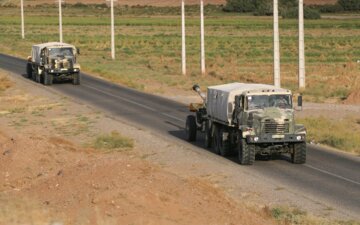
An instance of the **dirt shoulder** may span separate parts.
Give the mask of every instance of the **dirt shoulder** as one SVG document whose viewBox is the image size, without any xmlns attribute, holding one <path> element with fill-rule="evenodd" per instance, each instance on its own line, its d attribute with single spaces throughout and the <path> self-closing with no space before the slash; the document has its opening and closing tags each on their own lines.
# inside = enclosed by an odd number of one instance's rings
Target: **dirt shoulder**
<svg viewBox="0 0 360 225">
<path fill-rule="evenodd" d="M 157 144 L 164 141 L 150 133 L 109 118 L 83 105 L 76 104 L 43 88 L 34 88 L 32 84 L 19 80 L 24 78 L 14 78 L 0 70 L 0 76 L 8 85 L 0 93 L 0 168 L 2 179 L 0 179 L 0 200 L 2 207 L 0 214 L 0 224 L 154 224 L 238 224 L 238 220 L 245 224 L 272 224 L 272 219 L 265 214 L 259 213 L 229 198 L 226 193 L 208 180 L 195 176 L 180 176 L 161 165 L 145 159 L 149 156 L 149 151 L 156 151 Z M 135 147 L 131 149 L 102 150 L 93 148 L 91 144 L 100 135 L 114 131 L 122 132 L 126 129 L 126 135 L 135 140 Z"/>
</svg>

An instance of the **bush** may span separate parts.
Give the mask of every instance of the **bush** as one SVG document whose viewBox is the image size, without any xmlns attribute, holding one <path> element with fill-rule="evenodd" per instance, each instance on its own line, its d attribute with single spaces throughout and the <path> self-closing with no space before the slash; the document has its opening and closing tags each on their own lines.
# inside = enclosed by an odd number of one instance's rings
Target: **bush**
<svg viewBox="0 0 360 225">
<path fill-rule="evenodd" d="M 330 4 L 327 4 L 323 5 L 319 5 L 311 8 L 319 9 L 318 10 L 322 13 L 331 13 L 342 12 L 344 10 L 342 6 L 339 4 L 333 4 L 335 5 Z"/>
<path fill-rule="evenodd" d="M 117 149 L 130 149 L 134 147 L 134 143 L 133 140 L 122 136 L 118 133 L 117 132 L 113 132 L 109 135 L 103 135 L 98 137 L 93 144 L 93 147 L 97 149 L 106 149 L 110 150 Z"/>
<path fill-rule="evenodd" d="M 226 6 L 224 7 L 224 11 L 231 12 L 253 12 L 255 9 L 254 0 L 227 0 Z"/>
<path fill-rule="evenodd" d="M 254 15 L 259 16 L 268 15 L 266 16 L 273 15 L 273 5 L 271 1 L 265 0 L 255 0 L 254 7 L 255 5 L 255 8 Z"/>
<path fill-rule="evenodd" d="M 338 0 L 338 4 L 346 11 L 359 11 L 360 9 L 360 0 Z"/>
<path fill-rule="evenodd" d="M 317 10 L 321 13 L 334 13 L 343 12 L 344 10 L 342 6 L 338 4 L 327 4 L 323 5 L 309 5 L 308 7 L 312 8 L 313 9 Z"/>
<path fill-rule="evenodd" d="M 304 18 L 307 19 L 320 19 L 321 17 L 321 16 L 318 10 L 308 7 L 304 7 Z M 298 12 L 298 8 L 296 7 L 285 10 L 284 9 L 281 13 L 281 16 L 284 18 L 290 18 L 297 19 L 299 16 Z"/>
</svg>

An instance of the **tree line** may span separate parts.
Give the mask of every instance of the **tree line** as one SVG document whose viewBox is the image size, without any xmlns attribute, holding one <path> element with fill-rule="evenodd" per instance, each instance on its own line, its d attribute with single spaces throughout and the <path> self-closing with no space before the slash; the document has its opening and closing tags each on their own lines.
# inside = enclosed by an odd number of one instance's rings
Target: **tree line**
<svg viewBox="0 0 360 225">
<path fill-rule="evenodd" d="M 227 0 L 227 2 L 223 9 L 224 11 L 229 12 L 252 13 L 258 16 L 262 16 L 266 15 L 271 16 L 273 13 L 273 0 Z M 327 13 L 331 13 L 349 11 L 360 11 L 360 0 L 338 0 L 336 4 L 314 5 L 306 5 L 304 8 L 304 15 L 305 19 L 320 19 L 320 12 Z M 298 18 L 298 0 L 279 0 L 279 12 L 283 18 Z"/>
</svg>

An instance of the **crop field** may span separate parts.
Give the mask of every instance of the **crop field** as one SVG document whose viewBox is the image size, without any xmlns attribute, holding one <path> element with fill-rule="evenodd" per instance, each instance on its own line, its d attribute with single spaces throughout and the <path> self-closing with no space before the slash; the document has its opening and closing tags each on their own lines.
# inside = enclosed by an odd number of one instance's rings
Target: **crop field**
<svg viewBox="0 0 360 225">
<path fill-rule="evenodd" d="M 63 9 L 63 25 L 64 41 L 78 46 L 81 50 L 80 62 L 82 66 L 82 70 L 140 90 L 161 94 L 184 93 L 195 83 L 205 86 L 233 81 L 273 83 L 273 54 L 272 17 L 258 17 L 222 12 L 219 6 L 207 6 L 205 22 L 206 60 L 207 73 L 204 77 L 200 73 L 200 32 L 198 12 L 198 6 L 187 6 L 187 76 L 181 75 L 181 32 L 180 9 L 176 7 L 119 7 L 115 10 L 116 16 L 116 61 L 110 59 L 110 10 L 104 6 L 66 5 Z M 306 20 L 305 27 L 307 89 L 303 92 L 307 100 L 334 102 L 344 99 L 352 92 L 360 88 L 360 66 L 357 62 L 360 58 L 360 20 L 348 18 L 340 19 Z M 33 44 L 59 40 L 57 7 L 48 5 L 25 8 L 26 40 L 21 40 L 20 19 L 20 9 L 15 7 L 0 7 L 0 52 L 25 57 L 29 55 Z M 282 85 L 297 92 L 298 49 L 297 20 L 280 19 Z"/>
</svg>

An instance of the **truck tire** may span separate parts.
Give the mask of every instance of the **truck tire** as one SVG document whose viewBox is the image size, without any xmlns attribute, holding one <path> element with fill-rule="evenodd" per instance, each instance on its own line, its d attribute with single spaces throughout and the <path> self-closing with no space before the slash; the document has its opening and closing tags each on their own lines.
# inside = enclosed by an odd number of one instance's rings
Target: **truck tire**
<svg viewBox="0 0 360 225">
<path fill-rule="evenodd" d="M 41 80 L 41 74 L 39 74 L 36 70 L 35 75 L 35 80 L 37 83 L 41 83 L 42 78 Z"/>
<path fill-rule="evenodd" d="M 74 73 L 73 76 L 73 80 L 72 81 L 73 85 L 80 85 L 80 73 Z"/>
<path fill-rule="evenodd" d="M 220 142 L 219 138 L 220 140 L 219 133 L 219 126 L 215 124 L 213 124 L 213 132 L 212 145 L 214 152 L 214 153 L 219 154 L 220 154 L 220 146 L 219 148 L 220 143 L 218 142 Z"/>
<path fill-rule="evenodd" d="M 291 159 L 292 163 L 297 164 L 304 164 L 306 161 L 306 143 L 304 142 L 302 143 L 298 143 L 294 144 L 293 148 L 293 152 L 291 154 Z"/>
<path fill-rule="evenodd" d="M 27 63 L 26 70 L 26 72 L 27 78 L 31 79 L 32 77 L 33 72 L 32 65 L 31 63 Z"/>
<path fill-rule="evenodd" d="M 244 139 L 241 137 L 239 137 L 238 149 L 238 153 L 239 161 L 241 165 L 251 165 L 254 163 L 255 159 L 255 146 L 246 142 L 246 139 Z"/>
<path fill-rule="evenodd" d="M 33 69 L 32 72 L 32 74 L 31 79 L 36 82 L 36 77 L 37 69 Z"/>
<path fill-rule="evenodd" d="M 196 141 L 197 131 L 196 119 L 195 116 L 191 115 L 187 116 L 185 129 L 186 135 L 186 137 L 189 142 L 193 142 Z"/>
<path fill-rule="evenodd" d="M 53 75 L 46 72 L 44 72 L 44 85 L 45 85 L 49 86 L 53 84 Z"/>
<path fill-rule="evenodd" d="M 219 147 L 220 155 L 224 156 L 228 156 L 231 155 L 232 152 L 230 139 L 228 136 L 228 138 L 225 142 L 223 139 L 223 134 L 225 130 L 223 127 L 221 130 L 220 128 L 219 135 Z"/>
<path fill-rule="evenodd" d="M 211 148 L 212 143 L 211 130 L 209 123 L 209 121 L 206 121 L 205 124 L 205 147 L 207 148 Z"/>
</svg>

